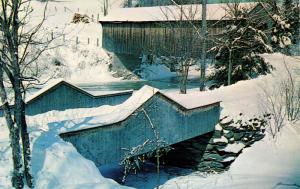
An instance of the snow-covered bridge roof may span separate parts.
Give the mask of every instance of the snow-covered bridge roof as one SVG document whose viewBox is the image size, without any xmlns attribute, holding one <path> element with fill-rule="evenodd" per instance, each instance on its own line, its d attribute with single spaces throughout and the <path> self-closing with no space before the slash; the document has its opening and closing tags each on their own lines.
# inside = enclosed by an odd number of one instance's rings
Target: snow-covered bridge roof
<svg viewBox="0 0 300 189">
<path fill-rule="evenodd" d="M 98 107 L 104 105 L 116 105 L 122 103 L 129 98 L 132 94 L 132 90 L 123 91 L 119 91 L 108 93 L 94 94 L 84 90 L 77 86 L 62 79 L 56 79 L 58 80 L 53 80 L 41 89 L 32 95 L 26 98 L 26 115 L 34 115 L 54 110 L 61 111 L 69 109 L 80 108 L 87 108 Z M 3 111 L 0 107 L 0 116 L 3 116 Z M 14 105 L 10 106 L 14 108 Z"/>
<path fill-rule="evenodd" d="M 124 149 L 132 149 L 137 146 L 142 144 L 146 141 L 155 141 L 153 132 L 157 129 L 161 138 L 166 144 L 171 145 L 213 131 L 220 117 L 220 102 L 214 100 L 210 101 L 205 99 L 188 99 L 194 102 L 196 106 L 192 107 L 188 106 L 182 101 L 177 101 L 178 91 L 174 92 L 172 99 L 159 90 L 145 85 L 143 88 L 136 92 L 126 101 L 122 104 L 115 106 L 104 106 L 98 109 L 96 116 L 85 117 L 78 119 L 52 123 L 48 124 L 49 128 L 57 126 L 61 137 L 66 141 L 72 143 L 81 154 L 88 159 L 94 161 L 97 166 L 114 163 L 119 163 L 124 156 Z M 136 155 L 153 151 L 154 146 L 150 143 L 142 151 L 138 151 Z M 202 92 L 197 91 L 197 95 Z"/>
<path fill-rule="evenodd" d="M 74 89 L 79 92 L 91 97 L 95 98 L 109 96 L 114 96 L 121 95 L 134 92 L 132 90 L 122 91 L 108 93 L 96 94 L 91 93 L 63 79 L 56 79 L 51 81 L 41 89 L 32 95 L 31 95 L 27 98 L 26 99 L 26 104 L 30 103 L 37 99 L 43 95 L 61 86 L 62 85 L 64 85 Z"/>
<path fill-rule="evenodd" d="M 62 134 L 65 133 L 73 132 L 100 127 L 109 126 L 113 124 L 118 123 L 124 121 L 138 109 L 143 106 L 146 102 L 156 95 L 160 95 L 162 97 L 166 99 L 172 104 L 176 105 L 181 110 L 185 112 L 188 111 L 205 108 L 211 106 L 219 105 L 220 101 L 212 98 L 208 99 L 204 99 L 198 98 L 197 100 L 197 95 L 193 94 L 191 96 L 187 94 L 188 96 L 193 97 L 188 100 L 193 102 L 193 106 L 190 106 L 190 102 L 184 101 L 178 91 L 166 94 L 162 92 L 155 88 L 146 85 L 142 88 L 134 93 L 128 100 L 123 103 L 119 105 L 113 106 L 105 106 L 99 111 L 99 115 L 91 117 L 87 117 L 73 120 L 68 120 L 61 123 L 63 127 Z"/>
<path fill-rule="evenodd" d="M 179 18 L 183 15 L 182 20 L 197 20 L 201 20 L 202 10 L 202 5 L 196 4 L 194 5 L 186 5 L 178 6 L 174 5 L 168 6 L 143 7 L 133 8 L 123 8 L 113 9 L 107 16 L 100 19 L 100 22 L 143 22 L 166 21 L 177 21 L 182 19 Z M 227 4 L 222 3 L 220 4 L 207 4 L 207 20 L 216 20 L 227 19 L 228 14 L 226 10 Z M 257 3 L 241 3 L 238 5 L 242 8 L 247 8 L 251 9 L 257 5 Z"/>
</svg>

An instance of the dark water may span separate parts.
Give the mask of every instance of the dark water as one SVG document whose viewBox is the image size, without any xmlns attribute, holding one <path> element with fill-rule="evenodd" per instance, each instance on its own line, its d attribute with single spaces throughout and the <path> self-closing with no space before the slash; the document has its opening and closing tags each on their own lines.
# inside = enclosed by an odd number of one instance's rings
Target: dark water
<svg viewBox="0 0 300 189">
<path fill-rule="evenodd" d="M 115 91 L 132 90 L 137 90 L 144 86 L 144 85 L 148 85 L 162 90 L 165 89 L 177 89 L 179 85 L 177 84 L 179 83 L 178 78 L 166 78 L 168 79 L 163 79 L 147 81 L 143 80 L 133 81 L 125 81 L 109 82 L 86 84 L 78 85 L 82 88 L 89 91 Z M 193 79 L 189 79 L 188 83 L 187 88 L 194 88 L 199 87 L 199 79 L 195 78 Z"/>
</svg>

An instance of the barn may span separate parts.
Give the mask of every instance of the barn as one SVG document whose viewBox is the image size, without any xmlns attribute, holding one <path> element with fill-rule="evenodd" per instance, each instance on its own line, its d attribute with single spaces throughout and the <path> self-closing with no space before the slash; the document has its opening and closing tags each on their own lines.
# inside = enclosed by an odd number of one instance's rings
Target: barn
<svg viewBox="0 0 300 189">
<path fill-rule="evenodd" d="M 201 57 L 201 40 L 198 28 L 201 28 L 201 14 L 202 6 L 197 4 L 193 5 L 171 6 L 160 6 L 129 8 L 122 8 L 113 10 L 105 17 L 100 20 L 103 30 L 103 36 L 102 45 L 104 49 L 115 54 L 118 56 L 126 56 L 130 55 L 138 57 L 142 54 L 151 54 L 169 56 L 175 56 L 182 55 L 193 57 Z M 226 4 L 207 4 L 207 11 L 208 37 L 207 39 L 208 44 L 208 49 L 212 47 L 213 43 L 209 38 L 222 33 L 227 25 L 233 21 L 229 19 L 226 9 Z M 260 12 L 260 20 L 264 20 L 264 16 L 269 17 L 263 6 L 259 5 L 262 3 L 240 3 L 239 6 L 243 8 L 255 9 L 254 13 Z"/>
<path fill-rule="evenodd" d="M 76 148 L 84 157 L 93 161 L 98 166 L 106 164 L 119 163 L 129 151 L 138 146 L 145 144 L 141 149 L 134 154 L 137 155 L 154 150 L 157 139 L 157 135 L 154 133 L 159 133 L 159 140 L 163 141 L 165 145 L 170 145 L 214 131 L 215 125 L 218 123 L 220 115 L 220 102 L 212 100 L 206 100 L 201 102 L 196 102 L 193 107 L 188 106 L 181 101 L 174 97 L 159 91 L 157 89 L 147 86 L 145 86 L 136 92 L 126 101 L 122 104 L 108 109 L 103 109 L 104 113 L 98 116 L 66 121 L 52 124 L 66 128 L 60 135 L 64 140 L 73 144 Z"/>
<path fill-rule="evenodd" d="M 119 92 L 108 94 L 94 95 L 68 82 L 61 79 L 58 79 L 49 84 L 31 96 L 26 99 L 26 115 L 34 115 L 44 113 L 53 110 L 63 111 L 63 110 L 79 108 L 87 108 L 98 107 L 104 105 L 116 105 L 121 103 L 128 99 L 132 95 L 132 91 Z M 4 111 L 0 110 L 0 115 L 3 116 L 3 112 Z"/>
</svg>

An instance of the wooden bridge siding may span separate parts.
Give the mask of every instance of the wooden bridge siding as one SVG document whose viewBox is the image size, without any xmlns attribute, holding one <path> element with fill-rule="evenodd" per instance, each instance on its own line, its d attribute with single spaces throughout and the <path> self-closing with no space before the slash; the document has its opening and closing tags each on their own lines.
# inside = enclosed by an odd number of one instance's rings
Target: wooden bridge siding
<svg viewBox="0 0 300 189">
<path fill-rule="evenodd" d="M 145 53 L 154 52 L 155 54 L 166 55 L 176 55 L 181 54 L 188 53 L 192 52 L 192 56 L 200 57 L 201 47 L 201 40 L 189 31 L 191 30 L 189 23 L 184 24 L 184 27 L 179 27 L 178 23 L 172 22 L 147 22 L 139 23 L 127 22 L 122 23 L 102 23 L 103 29 L 103 47 L 107 50 L 115 53 L 122 54 L 127 54 L 140 55 L 141 53 Z M 225 22 L 221 22 L 209 28 L 209 33 L 212 35 L 220 34 L 223 29 Z M 208 41 L 208 49 L 212 47 L 212 43 Z M 195 24 L 200 27 L 200 23 Z M 209 22 L 209 24 L 213 24 L 213 22 Z M 183 35 L 179 36 L 181 32 Z M 191 46 L 191 41 L 193 43 Z"/>
<path fill-rule="evenodd" d="M 147 139 L 154 140 L 154 133 L 148 120 L 141 108 L 123 122 L 105 127 L 100 127 L 88 130 L 84 130 L 71 133 L 62 134 L 61 137 L 65 140 L 72 143 L 81 154 L 88 159 L 94 161 L 97 166 L 113 163 L 119 163 L 124 156 L 125 150 L 120 150 L 124 148 L 130 149 L 144 143 Z M 218 105 L 202 110 L 196 110 L 182 115 L 176 105 L 169 104 L 166 99 L 159 97 L 154 97 L 142 107 L 146 111 L 154 125 L 157 127 L 160 134 L 160 138 L 167 142 L 170 145 L 213 131 L 219 119 L 220 112 L 220 108 Z M 153 148 L 147 149 L 141 153 L 152 150 Z"/>
<path fill-rule="evenodd" d="M 113 96 L 93 97 L 69 87 L 63 85 L 59 87 L 42 95 L 37 99 L 33 101 L 26 105 L 26 115 L 33 115 L 42 113 L 53 110 L 58 110 L 60 111 L 68 109 L 81 108 L 87 108 L 96 107 L 104 105 L 116 105 L 121 103 L 128 99 L 131 95 L 130 93 L 126 94 L 119 95 Z"/>
</svg>

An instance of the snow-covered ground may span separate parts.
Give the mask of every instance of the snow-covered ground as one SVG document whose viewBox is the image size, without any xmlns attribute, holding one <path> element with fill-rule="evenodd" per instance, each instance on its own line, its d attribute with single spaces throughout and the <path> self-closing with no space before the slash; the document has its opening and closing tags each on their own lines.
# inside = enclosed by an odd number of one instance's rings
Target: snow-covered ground
<svg viewBox="0 0 300 189">
<path fill-rule="evenodd" d="M 184 176 L 182 176 L 182 170 L 166 168 L 161 172 L 161 187 L 165 189 L 171 189 L 175 188 L 182 189 L 202 189 L 227 188 L 233 189 L 256 188 L 260 189 L 283 188 L 300 188 L 300 122 L 292 124 L 287 124 L 281 131 L 275 140 L 269 135 L 249 148 L 246 148 L 231 166 L 229 171 L 221 174 L 213 175 L 204 175 L 198 172 L 189 172 L 183 171 Z M 241 81 L 229 87 L 222 87 L 218 89 L 201 93 L 197 92 L 198 89 L 189 90 L 187 95 L 182 95 L 174 93 L 174 91 L 167 92 L 168 96 L 179 101 L 186 106 L 191 108 L 196 104 L 207 101 L 221 100 L 222 109 L 221 114 L 222 117 L 228 115 L 232 117 L 236 116 L 240 113 L 250 117 L 254 115 L 258 115 L 262 113 L 262 89 L 268 90 L 270 94 L 277 95 L 278 84 L 287 76 L 285 67 L 283 63 L 285 61 L 295 79 L 300 80 L 300 60 L 295 58 L 288 57 L 281 54 L 266 54 L 262 56 L 275 68 L 272 73 L 266 76 L 261 76 L 256 79 L 245 81 Z M 147 173 L 143 172 L 137 175 L 130 176 L 127 181 L 128 185 L 138 188 L 151 189 L 156 187 L 156 173 L 155 169 L 150 169 Z"/>
<path fill-rule="evenodd" d="M 85 1 L 81 0 L 74 0 L 70 1 L 49 1 L 47 12 L 47 19 L 43 27 L 49 34 L 53 32 L 55 36 L 62 35 L 53 42 L 60 47 L 48 51 L 40 58 L 38 63 L 44 70 L 43 78 L 51 77 L 52 73 L 56 73 L 55 77 L 64 78 L 75 83 L 94 83 L 106 81 L 117 81 L 121 78 L 114 78 L 108 69 L 110 58 L 101 47 L 101 26 L 95 21 L 99 13 L 101 17 L 101 7 L 98 0 Z M 300 123 L 292 125 L 288 124 L 279 134 L 276 141 L 267 136 L 261 141 L 256 143 L 250 148 L 245 149 L 232 165 L 229 171 L 219 175 L 203 175 L 197 172 L 189 172 L 184 175 L 178 175 L 169 169 L 162 170 L 161 181 L 162 188 L 194 189 L 199 188 L 231 188 L 235 189 L 244 188 L 297 188 L 300 184 Z M 109 107 L 101 107 L 94 109 L 85 109 L 69 110 L 61 112 L 57 111 L 52 111 L 44 114 L 28 117 L 28 122 L 32 147 L 32 169 L 35 179 L 37 189 L 65 188 L 70 189 L 80 188 L 87 189 L 93 188 L 101 189 L 124 188 L 115 182 L 104 178 L 94 164 L 80 155 L 72 145 L 61 140 L 57 134 L 65 129 L 59 128 L 53 122 L 98 115 Z M 241 112 L 248 116 L 256 115 L 261 113 L 261 92 L 263 88 L 276 95 L 276 88 L 280 80 L 285 77 L 283 63 L 284 59 L 291 68 L 295 77 L 300 78 L 300 60 L 279 54 L 263 55 L 276 69 L 271 74 L 252 80 L 239 82 L 229 87 L 222 87 L 216 90 L 199 93 L 197 89 L 188 91 L 188 95 L 180 95 L 171 90 L 166 94 L 189 107 L 193 107 L 195 101 L 201 102 L 222 100 L 222 116 L 228 115 L 233 116 L 237 115 Z M 0 122 L 0 188 L 6 189 L 11 188 L 10 175 L 12 164 L 9 143 L 8 131 L 2 118 Z M 126 183 L 136 188 L 149 189 L 155 188 L 156 176 L 155 171 L 142 173 L 137 177 L 131 175 Z M 79 13 L 86 14 L 90 17 L 94 16 L 94 22 L 87 24 L 71 24 L 72 18 L 79 8 Z M 31 24 L 37 24 L 41 19 L 44 3 L 32 1 L 34 12 Z M 120 1 L 111 0 L 110 7 L 120 7 Z M 54 66 L 56 61 L 61 62 L 61 66 Z M 100 46 L 95 45 L 98 37 Z M 62 33 L 65 33 L 65 41 L 63 41 Z M 75 44 L 77 36 L 80 44 Z M 89 37 L 90 44 L 86 45 Z M 195 71 L 195 75 L 199 73 Z"/>
<path fill-rule="evenodd" d="M 267 135 L 263 140 L 256 143 L 251 147 L 244 149 L 242 153 L 231 166 L 230 170 L 224 173 L 216 175 L 204 175 L 198 172 L 173 168 L 163 169 L 161 173 L 161 182 L 162 188 L 176 188 L 185 189 L 208 188 L 231 188 L 235 189 L 246 188 L 260 188 L 264 189 L 273 188 L 297 188 L 296 185 L 300 185 L 300 123 L 286 125 L 279 134 L 276 140 Z M 123 187 L 111 180 L 103 178 L 95 165 L 90 161 L 82 157 L 70 143 L 65 142 L 59 138 L 58 133 L 67 130 L 54 122 L 99 115 L 115 108 L 107 106 L 103 106 L 95 109 L 81 109 L 69 110 L 61 112 L 57 111 L 53 111 L 35 116 L 31 116 L 27 118 L 29 126 L 33 157 L 32 158 L 32 168 L 36 183 L 37 188 L 49 189 L 56 188 L 121 188 Z M 209 101 L 222 100 L 222 116 L 228 115 L 234 116 L 242 112 L 246 115 L 255 115 L 260 114 L 261 110 L 259 105 L 260 99 L 261 87 L 269 87 L 269 92 L 274 92 L 273 84 L 277 84 L 284 75 L 283 62 L 285 60 L 291 69 L 294 76 L 300 79 L 300 60 L 278 54 L 266 55 L 262 56 L 276 68 L 271 74 L 252 80 L 239 82 L 231 86 L 201 93 L 197 90 L 189 90 L 187 95 L 179 95 L 178 92 L 170 91 L 165 93 L 170 97 L 179 101 L 187 107 L 193 107 L 194 103 L 199 104 L 204 103 Z M 0 134 L 0 187 L 5 189 L 10 188 L 10 173 L 12 165 L 9 143 L 8 132 L 3 119 L 1 119 Z M 128 177 L 126 184 L 135 188 L 150 189 L 155 188 L 156 178 L 155 169 L 149 169 L 149 171 L 140 173 L 138 176 L 132 175 Z M 144 92 L 135 94 L 134 99 L 145 96 Z"/>
<path fill-rule="evenodd" d="M 103 178 L 98 169 L 93 162 L 83 158 L 70 143 L 65 142 L 57 135 L 62 129 L 50 123 L 76 117 L 84 116 L 97 115 L 97 109 L 86 109 L 68 110 L 63 112 L 53 111 L 27 118 L 28 124 L 30 125 L 29 129 L 32 148 L 32 170 L 35 178 L 36 188 L 47 189 L 54 189 L 52 188 L 63 189 L 67 188 L 70 189 L 81 188 L 88 189 L 92 188 L 99 189 L 128 188 L 126 187 L 122 187 L 113 180 Z M 12 166 L 11 153 L 9 145 L 8 131 L 3 118 L 1 118 L 0 135 L 0 188 L 3 189 L 11 188 L 10 179 L 10 173 Z"/>
</svg>

